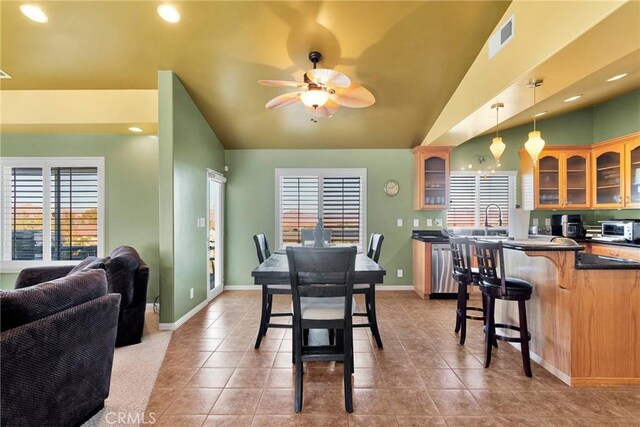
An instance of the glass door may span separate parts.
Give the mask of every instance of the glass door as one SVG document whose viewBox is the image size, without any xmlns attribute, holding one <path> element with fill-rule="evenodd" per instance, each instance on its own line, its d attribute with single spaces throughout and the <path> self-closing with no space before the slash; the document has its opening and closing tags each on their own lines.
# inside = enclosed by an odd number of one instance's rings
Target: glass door
<svg viewBox="0 0 640 427">
<path fill-rule="evenodd" d="M 444 208 L 447 202 L 446 197 L 447 191 L 447 177 L 446 162 L 444 158 L 438 157 L 429 157 L 424 160 L 424 205 L 431 208 L 440 207 Z"/>
<path fill-rule="evenodd" d="M 564 187 L 566 191 L 565 198 L 563 202 L 565 207 L 578 208 L 586 208 L 590 206 L 589 193 L 589 174 L 588 170 L 589 158 L 589 153 L 573 153 L 567 152 L 565 164 L 564 183 Z"/>
<path fill-rule="evenodd" d="M 556 208 L 561 207 L 560 188 L 560 153 L 554 154 L 550 153 L 540 158 L 537 173 L 537 180 L 536 184 L 538 198 L 537 203 L 537 208 Z"/>
<path fill-rule="evenodd" d="M 608 147 L 606 151 L 594 152 L 595 160 L 595 200 L 594 207 L 611 207 L 615 208 L 623 206 L 622 193 L 623 195 L 623 188 L 621 180 L 622 160 L 622 152 Z"/>
<path fill-rule="evenodd" d="M 626 144 L 627 176 L 628 183 L 625 198 L 625 203 L 626 207 L 640 207 L 640 142 L 636 141 L 636 142 Z"/>
<path fill-rule="evenodd" d="M 208 299 L 212 298 L 222 292 L 223 288 L 223 260 L 224 238 L 223 218 L 224 206 L 224 184 L 227 180 L 221 175 L 216 172 L 209 170 L 207 174 L 207 225 L 206 229 L 207 237 L 207 279 Z"/>
</svg>

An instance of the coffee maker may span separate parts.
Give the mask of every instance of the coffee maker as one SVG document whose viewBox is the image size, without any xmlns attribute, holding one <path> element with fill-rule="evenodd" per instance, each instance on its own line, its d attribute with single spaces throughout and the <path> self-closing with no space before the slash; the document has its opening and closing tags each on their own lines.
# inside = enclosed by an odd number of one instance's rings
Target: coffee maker
<svg viewBox="0 0 640 427">
<path fill-rule="evenodd" d="M 582 224 L 582 219 L 581 215 L 577 214 L 566 215 L 554 214 L 551 219 L 551 231 L 552 235 L 573 238 L 584 238 L 586 235 L 586 231 Z"/>
</svg>

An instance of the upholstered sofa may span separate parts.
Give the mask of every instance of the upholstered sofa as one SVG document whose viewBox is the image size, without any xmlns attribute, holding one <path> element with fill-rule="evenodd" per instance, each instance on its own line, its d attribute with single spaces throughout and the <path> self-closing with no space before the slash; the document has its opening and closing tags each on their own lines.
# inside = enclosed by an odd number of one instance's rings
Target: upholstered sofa
<svg viewBox="0 0 640 427">
<path fill-rule="evenodd" d="M 51 281 L 15 290 L 0 292 L 0 349 L 1 399 L 0 426 L 72 426 L 81 424 L 102 408 L 109 391 L 121 295 L 107 293 L 107 273 L 101 269 L 88 269 Z"/>
<path fill-rule="evenodd" d="M 122 298 L 120 306 L 116 347 L 140 343 L 142 338 L 144 326 L 149 270 L 147 266 L 134 248 L 127 246 L 120 246 L 112 251 L 109 257 L 104 258 L 88 257 L 75 267 L 69 266 L 64 266 L 29 268 L 22 270 L 15 283 L 15 288 L 19 289 L 58 278 L 79 270 L 99 268 L 106 270 L 108 286 L 108 292 L 121 294 Z"/>
</svg>

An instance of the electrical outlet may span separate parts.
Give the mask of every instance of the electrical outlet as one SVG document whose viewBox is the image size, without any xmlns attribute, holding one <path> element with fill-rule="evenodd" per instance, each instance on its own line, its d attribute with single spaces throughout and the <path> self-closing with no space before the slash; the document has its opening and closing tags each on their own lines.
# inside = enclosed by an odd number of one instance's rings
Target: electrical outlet
<svg viewBox="0 0 640 427">
<path fill-rule="evenodd" d="M 538 226 L 539 220 L 538 222 L 538 218 L 533 218 L 532 223 L 533 226 Z"/>
<path fill-rule="evenodd" d="M 428 227 L 432 227 L 433 225 L 433 220 L 431 219 L 427 219 L 427 225 Z"/>
<path fill-rule="evenodd" d="M 397 219 L 397 225 L 398 227 L 402 227 L 403 225 L 403 219 Z"/>
<path fill-rule="evenodd" d="M 190 288 L 190 299 L 193 299 L 194 297 L 194 288 Z"/>
<path fill-rule="evenodd" d="M 206 224 L 205 219 L 206 218 L 197 218 L 197 227 L 204 228 Z"/>
<path fill-rule="evenodd" d="M 229 171 L 229 167 L 225 165 L 224 167 L 224 171 L 227 172 Z"/>
<path fill-rule="evenodd" d="M 420 222 L 419 219 L 414 219 L 413 222 L 413 226 L 415 227 L 419 227 L 420 224 L 418 223 Z"/>
<path fill-rule="evenodd" d="M 403 271 L 402 269 L 398 269 L 397 272 L 397 276 L 398 278 L 402 278 L 403 276 Z"/>
<path fill-rule="evenodd" d="M 549 218 L 545 218 L 545 226 L 551 226 L 551 219 Z"/>
</svg>

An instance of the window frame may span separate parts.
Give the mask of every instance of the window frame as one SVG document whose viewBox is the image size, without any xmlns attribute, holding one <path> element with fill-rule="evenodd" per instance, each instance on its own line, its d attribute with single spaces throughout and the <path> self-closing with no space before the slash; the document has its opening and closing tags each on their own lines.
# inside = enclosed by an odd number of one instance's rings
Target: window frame
<svg viewBox="0 0 640 427">
<path fill-rule="evenodd" d="M 357 246 L 361 251 L 368 244 L 366 227 L 367 223 L 367 168 L 275 168 L 275 202 L 276 206 L 275 227 L 275 240 L 278 249 L 284 248 L 282 237 L 280 220 L 282 216 L 282 203 L 280 187 L 280 178 L 285 176 L 298 177 L 317 177 L 322 180 L 326 177 L 359 177 L 361 181 L 360 208 L 360 234 L 359 238 L 360 242 Z M 323 201 L 323 181 L 319 185 L 319 196 L 318 213 L 319 217 L 324 217 Z"/>
<path fill-rule="evenodd" d="M 58 167 L 97 167 L 98 197 L 97 215 L 98 213 L 97 257 L 104 257 L 105 192 L 104 157 L 0 157 L 0 168 L 11 167 L 24 168 L 42 168 L 43 186 L 43 260 L 4 260 L 6 252 L 11 253 L 11 226 L 10 221 L 6 221 L 4 214 L 5 206 L 11 196 L 10 182 L 5 182 L 4 173 L 0 173 L 0 186 L 2 193 L 0 200 L 0 267 L 3 273 L 17 273 L 26 268 L 48 266 L 54 266 L 77 265 L 82 260 L 52 260 L 51 247 L 51 168 Z"/>
<path fill-rule="evenodd" d="M 451 171 L 450 176 L 476 176 L 475 187 L 475 198 L 477 202 L 477 208 L 474 213 L 474 226 L 460 226 L 456 225 L 450 226 L 447 213 L 447 227 L 458 228 L 484 228 L 484 225 L 482 221 L 482 213 L 480 207 L 480 191 L 479 180 L 484 176 L 508 176 L 508 208 L 506 214 L 507 224 L 511 222 L 509 211 L 516 207 L 516 199 L 517 171 L 497 171 L 494 173 L 484 173 L 480 174 L 476 171 Z M 449 181 L 450 192 L 451 190 L 451 182 Z M 448 197 L 451 201 L 451 196 Z"/>
</svg>

